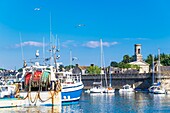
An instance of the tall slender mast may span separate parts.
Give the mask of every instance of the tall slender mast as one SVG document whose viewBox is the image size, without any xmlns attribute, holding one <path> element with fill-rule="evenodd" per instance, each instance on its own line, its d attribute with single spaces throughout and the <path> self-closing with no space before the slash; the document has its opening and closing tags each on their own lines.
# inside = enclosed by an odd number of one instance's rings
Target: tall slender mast
<svg viewBox="0 0 170 113">
<path fill-rule="evenodd" d="M 44 59 L 45 60 L 45 38 L 43 36 L 43 61 Z M 44 62 L 44 66 L 45 65 L 45 61 Z"/>
<path fill-rule="evenodd" d="M 110 82 L 109 86 L 112 87 L 111 80 L 112 82 L 111 78 L 112 80 L 111 73 L 111 64 L 109 70 L 110 78 Z"/>
<path fill-rule="evenodd" d="M 152 84 L 154 84 L 154 78 L 155 80 L 154 75 L 154 55 L 152 55 Z"/>
<path fill-rule="evenodd" d="M 158 81 L 161 76 L 160 63 L 160 48 L 158 48 Z"/>
<path fill-rule="evenodd" d="M 106 88 L 108 86 L 107 81 L 107 77 L 106 73 L 105 66 L 104 54 L 103 45 L 102 46 L 102 55 L 101 53 L 103 65 L 105 78 Z"/>
<path fill-rule="evenodd" d="M 102 43 L 102 39 L 100 39 L 101 52 L 101 56 L 100 54 L 101 58 L 101 86 L 102 84 L 102 66 L 103 68 L 102 64 L 103 66 L 102 62 L 103 58 L 102 53 L 103 55 L 102 51 L 103 53 Z"/>
<path fill-rule="evenodd" d="M 52 57 L 51 59 L 52 55 L 52 51 L 53 53 L 52 46 L 52 32 L 51 19 L 51 11 L 50 13 L 50 65 L 52 65 Z"/>
<path fill-rule="evenodd" d="M 70 48 L 70 71 L 72 67 L 72 52 Z"/>
</svg>

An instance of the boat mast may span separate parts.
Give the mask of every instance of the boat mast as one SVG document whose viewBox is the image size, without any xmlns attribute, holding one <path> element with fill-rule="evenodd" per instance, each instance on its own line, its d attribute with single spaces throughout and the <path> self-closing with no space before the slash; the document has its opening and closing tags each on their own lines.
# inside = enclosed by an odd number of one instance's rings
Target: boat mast
<svg viewBox="0 0 170 113">
<path fill-rule="evenodd" d="M 51 11 L 50 13 L 50 64 L 52 67 L 52 57 L 51 59 L 52 55 L 52 51 L 53 53 L 52 46 L 52 32 L 51 19 Z"/>
<path fill-rule="evenodd" d="M 158 80 L 160 80 L 161 75 L 160 64 L 160 48 L 158 48 Z M 159 82 L 160 81 L 158 81 L 158 82 Z"/>
<path fill-rule="evenodd" d="M 102 84 L 102 67 L 103 63 L 102 65 L 103 55 L 102 57 L 103 52 L 102 43 L 102 39 L 100 39 L 100 44 L 101 50 L 100 54 L 101 53 L 100 57 L 101 55 L 101 73 L 100 71 L 101 77 L 101 86 Z"/>
<path fill-rule="evenodd" d="M 111 64 L 109 70 L 110 78 L 110 82 L 109 86 L 112 87 L 111 80 L 112 79 L 111 76 Z"/>
<path fill-rule="evenodd" d="M 43 36 L 43 56 L 44 66 L 45 64 L 45 38 Z"/>
<path fill-rule="evenodd" d="M 70 71 L 72 71 L 72 52 L 70 48 Z"/>
<path fill-rule="evenodd" d="M 102 54 L 102 59 L 104 71 L 105 78 L 106 88 L 108 86 L 107 81 L 107 77 L 105 67 L 104 52 L 103 47 L 102 45 L 102 52 L 101 56 Z"/>
<path fill-rule="evenodd" d="M 152 84 L 154 84 L 154 78 L 155 80 L 154 75 L 154 55 L 152 55 Z"/>
</svg>

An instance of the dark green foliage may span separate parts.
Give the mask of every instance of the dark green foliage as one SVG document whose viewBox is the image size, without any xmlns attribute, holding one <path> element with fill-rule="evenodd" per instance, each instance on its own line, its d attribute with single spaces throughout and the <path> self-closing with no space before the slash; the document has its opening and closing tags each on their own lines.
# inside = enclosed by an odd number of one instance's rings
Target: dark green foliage
<svg viewBox="0 0 170 113">
<path fill-rule="evenodd" d="M 118 63 L 114 61 L 112 61 L 110 65 L 110 66 L 114 67 L 118 67 Z"/>
<path fill-rule="evenodd" d="M 100 74 L 101 70 L 98 66 L 89 66 L 87 69 L 87 73 L 92 75 L 96 75 Z"/>
<path fill-rule="evenodd" d="M 166 66 L 170 66 L 170 54 L 166 54 L 162 53 L 161 55 L 160 53 L 160 61 L 161 65 Z M 152 65 L 152 56 L 150 53 L 147 57 L 147 59 L 145 61 L 151 65 Z M 158 55 L 154 57 L 154 60 L 155 62 L 158 61 Z"/>
<path fill-rule="evenodd" d="M 72 65 L 69 65 L 64 67 L 66 70 L 70 70 L 72 67 L 72 69 L 76 66 Z"/>
</svg>

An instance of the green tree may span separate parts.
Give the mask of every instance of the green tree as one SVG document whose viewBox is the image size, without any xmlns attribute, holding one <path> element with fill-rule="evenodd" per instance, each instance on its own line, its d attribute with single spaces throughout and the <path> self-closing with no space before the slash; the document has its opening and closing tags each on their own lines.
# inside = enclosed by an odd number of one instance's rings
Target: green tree
<svg viewBox="0 0 170 113">
<path fill-rule="evenodd" d="M 64 65 L 60 65 L 59 68 L 60 71 L 62 71 L 64 67 Z"/>
<path fill-rule="evenodd" d="M 64 67 L 66 71 L 67 70 L 70 70 L 72 67 L 72 69 L 76 66 L 72 65 L 69 65 Z"/>
<path fill-rule="evenodd" d="M 112 61 L 110 65 L 110 66 L 114 67 L 118 67 L 118 63 L 116 61 Z"/>
<path fill-rule="evenodd" d="M 134 69 L 139 70 L 140 68 L 140 66 L 136 65 L 131 65 L 131 68 Z"/>
<path fill-rule="evenodd" d="M 160 63 L 164 66 L 170 66 L 170 54 L 166 54 L 162 53 L 161 55 L 160 53 Z M 152 56 L 153 55 L 149 54 L 146 59 L 145 62 L 149 63 L 151 67 L 152 63 Z M 158 55 L 154 57 L 154 61 L 158 61 Z"/>
<path fill-rule="evenodd" d="M 91 66 L 87 67 L 87 72 L 88 74 L 95 75 L 100 74 L 101 70 L 98 66 Z"/>
<path fill-rule="evenodd" d="M 170 66 L 170 55 L 168 54 L 164 54 L 164 53 L 160 55 L 160 61 L 162 65 L 166 66 Z"/>
<path fill-rule="evenodd" d="M 148 58 L 144 61 L 146 62 L 151 65 L 149 66 L 153 66 L 152 65 L 153 56 L 150 54 L 146 57 Z"/>
<path fill-rule="evenodd" d="M 135 60 L 135 55 L 134 55 L 130 57 L 130 62 L 136 61 Z"/>
<path fill-rule="evenodd" d="M 125 68 L 125 63 L 123 62 L 119 62 L 118 67 L 121 68 Z"/>
<path fill-rule="evenodd" d="M 129 55 L 124 55 L 123 58 L 122 62 L 126 63 L 130 63 L 131 59 Z"/>
</svg>

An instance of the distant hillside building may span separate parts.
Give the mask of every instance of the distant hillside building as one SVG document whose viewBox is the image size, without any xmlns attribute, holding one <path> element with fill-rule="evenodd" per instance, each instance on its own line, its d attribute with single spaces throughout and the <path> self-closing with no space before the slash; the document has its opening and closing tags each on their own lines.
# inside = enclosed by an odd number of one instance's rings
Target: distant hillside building
<svg viewBox="0 0 170 113">
<path fill-rule="evenodd" d="M 140 73 L 148 73 L 149 71 L 149 64 L 143 61 L 143 60 L 141 52 L 141 44 L 135 44 L 135 52 L 134 50 L 135 54 L 135 61 L 129 63 L 129 64 L 134 65 L 138 65 L 140 67 L 139 72 Z"/>
</svg>

